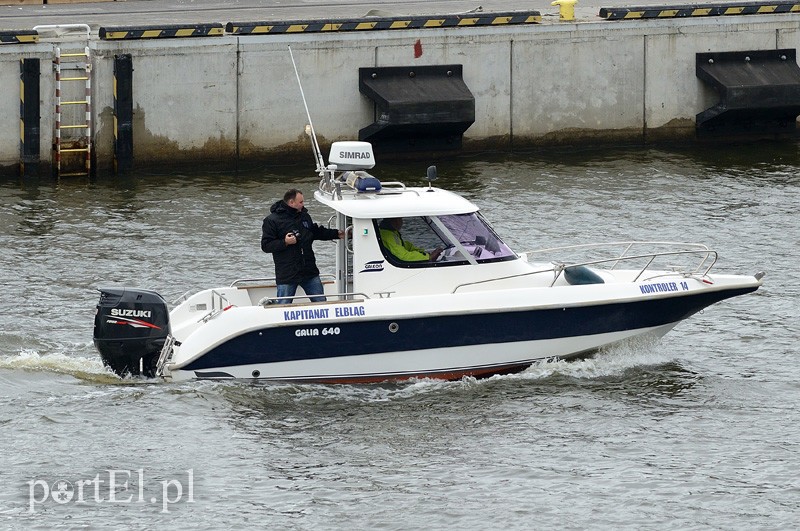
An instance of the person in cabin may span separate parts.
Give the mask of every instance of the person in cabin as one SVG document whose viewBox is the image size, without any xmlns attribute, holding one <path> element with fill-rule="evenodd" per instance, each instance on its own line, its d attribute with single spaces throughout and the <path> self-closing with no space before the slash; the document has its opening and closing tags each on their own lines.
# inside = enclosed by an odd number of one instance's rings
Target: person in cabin
<svg viewBox="0 0 800 531">
<path fill-rule="evenodd" d="M 384 246 L 397 258 L 402 261 L 412 262 L 423 261 L 436 261 L 443 249 L 437 248 L 429 253 L 415 246 L 412 242 L 406 241 L 402 238 L 400 231 L 403 225 L 403 218 L 386 218 L 381 221 L 379 225 L 381 240 Z"/>
<path fill-rule="evenodd" d="M 315 224 L 304 205 L 304 196 L 300 190 L 292 188 L 285 193 L 283 199 L 276 202 L 271 206 L 269 215 L 264 218 L 262 228 L 261 249 L 266 253 L 271 253 L 274 261 L 277 286 L 277 297 L 293 297 L 299 285 L 313 302 L 325 301 L 324 291 L 316 263 L 312 245 L 315 240 L 327 240 L 342 239 L 343 231 L 328 228 Z M 281 303 L 293 302 L 290 298 L 277 301 Z"/>
</svg>

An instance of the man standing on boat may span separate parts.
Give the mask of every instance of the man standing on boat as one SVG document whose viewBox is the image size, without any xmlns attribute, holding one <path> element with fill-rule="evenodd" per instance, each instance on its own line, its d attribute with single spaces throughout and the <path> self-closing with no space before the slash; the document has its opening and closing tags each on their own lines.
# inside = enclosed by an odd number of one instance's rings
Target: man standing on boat
<svg viewBox="0 0 800 531">
<path fill-rule="evenodd" d="M 314 223 L 304 205 L 303 193 L 293 188 L 286 192 L 283 199 L 276 202 L 271 206 L 269 215 L 263 220 L 262 229 L 261 247 L 264 252 L 272 254 L 275 265 L 278 297 L 291 297 L 295 294 L 299 285 L 313 302 L 325 301 L 324 292 L 312 247 L 313 240 L 331 240 L 343 238 L 343 231 L 325 228 Z M 287 298 L 277 301 L 281 303 L 289 303 L 292 299 Z"/>
</svg>

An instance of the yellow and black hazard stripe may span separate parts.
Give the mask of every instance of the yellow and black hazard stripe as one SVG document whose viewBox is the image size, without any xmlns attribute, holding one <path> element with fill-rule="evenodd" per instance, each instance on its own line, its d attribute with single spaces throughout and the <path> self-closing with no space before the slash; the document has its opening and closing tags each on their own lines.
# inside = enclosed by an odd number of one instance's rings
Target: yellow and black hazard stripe
<svg viewBox="0 0 800 531">
<path fill-rule="evenodd" d="M 690 17 L 740 15 L 791 13 L 800 13 L 800 2 L 736 2 L 723 4 L 705 4 L 666 6 L 618 7 L 600 9 L 599 16 L 608 20 L 619 20 Z"/>
<path fill-rule="evenodd" d="M 36 31 L 28 30 L 14 30 L 10 31 L 0 31 L 0 45 L 5 44 L 18 44 L 37 43 L 39 40 L 39 36 Z"/>
<path fill-rule="evenodd" d="M 478 13 L 458 15 L 400 17 L 377 17 L 373 18 L 294 21 L 246 22 L 229 22 L 226 26 L 226 33 L 242 35 L 342 32 L 435 28 L 455 28 L 509 25 L 534 24 L 541 23 L 541 14 L 537 11 L 520 11 L 518 12 L 488 13 Z"/>
<path fill-rule="evenodd" d="M 217 23 L 211 24 L 162 25 L 144 26 L 133 26 L 101 27 L 99 30 L 99 38 L 102 40 L 126 40 L 149 39 L 175 38 L 198 37 L 207 37 L 220 36 L 224 35 L 224 28 L 222 24 Z"/>
</svg>

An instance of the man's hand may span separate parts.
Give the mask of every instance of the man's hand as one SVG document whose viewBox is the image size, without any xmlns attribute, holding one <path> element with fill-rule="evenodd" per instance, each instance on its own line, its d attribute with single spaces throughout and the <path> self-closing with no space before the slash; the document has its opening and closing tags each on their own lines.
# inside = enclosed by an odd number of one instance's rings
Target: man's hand
<svg viewBox="0 0 800 531">
<path fill-rule="evenodd" d="M 441 248 L 437 248 L 430 252 L 429 256 L 429 260 L 433 262 L 437 260 L 443 251 L 443 249 Z"/>
<path fill-rule="evenodd" d="M 294 233 L 292 232 L 291 232 L 286 234 L 284 241 L 287 246 L 296 244 L 297 243 L 297 239 Z"/>
</svg>

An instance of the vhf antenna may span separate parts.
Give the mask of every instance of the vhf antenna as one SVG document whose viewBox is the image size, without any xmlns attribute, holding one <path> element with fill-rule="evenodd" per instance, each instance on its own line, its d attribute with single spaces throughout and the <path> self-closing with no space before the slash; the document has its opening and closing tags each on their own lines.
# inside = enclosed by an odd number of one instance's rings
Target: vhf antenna
<svg viewBox="0 0 800 531">
<path fill-rule="evenodd" d="M 325 166 L 321 151 L 318 144 L 310 114 L 304 93 L 298 70 L 292 52 L 291 46 L 289 44 L 288 48 L 298 83 L 302 99 L 308 119 L 308 124 L 305 129 L 306 134 L 310 135 L 313 153 L 316 160 L 317 170 L 321 178 L 324 174 Z"/>
</svg>

